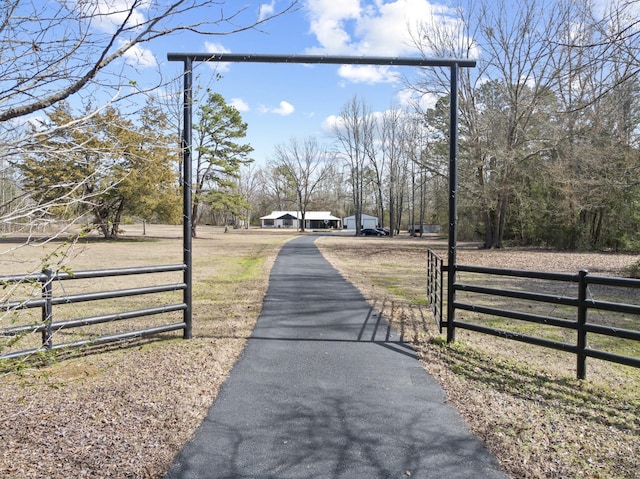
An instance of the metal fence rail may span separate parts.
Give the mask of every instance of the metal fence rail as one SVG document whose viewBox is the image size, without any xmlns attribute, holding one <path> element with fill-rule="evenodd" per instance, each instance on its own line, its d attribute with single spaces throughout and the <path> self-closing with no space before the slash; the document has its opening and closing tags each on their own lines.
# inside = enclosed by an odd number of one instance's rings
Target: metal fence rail
<svg viewBox="0 0 640 479">
<path fill-rule="evenodd" d="M 443 312 L 442 308 L 443 304 L 443 273 L 445 269 L 443 260 L 429 248 L 427 258 L 428 271 L 427 292 L 428 300 L 432 310 L 436 324 L 441 334 L 445 324 L 443 317 Z"/>
<path fill-rule="evenodd" d="M 640 315 L 640 306 L 621 302 L 599 301 L 588 298 L 588 289 L 590 285 L 600 285 L 615 288 L 630 288 L 640 290 L 640 280 L 633 279 L 592 276 L 586 271 L 581 271 L 577 274 L 567 274 L 493 268 L 463 265 L 455 265 L 456 272 L 471 273 L 483 275 L 542 280 L 548 282 L 571 283 L 577 285 L 577 296 L 566 296 L 545 292 L 543 293 L 465 284 L 458 282 L 454 283 L 454 293 L 467 293 L 492 297 L 499 297 L 564 306 L 575 309 L 575 319 L 567 319 L 499 308 L 462 301 L 454 294 L 453 310 L 464 310 L 480 314 L 517 320 L 542 325 L 568 329 L 576 332 L 576 340 L 575 344 L 543 338 L 455 319 L 451 323 L 451 327 L 469 330 L 576 354 L 577 362 L 577 377 L 583 380 L 586 376 L 586 358 L 590 357 L 635 367 L 640 367 L 640 358 L 615 353 L 588 347 L 587 334 L 591 333 L 625 340 L 640 341 L 640 330 L 635 330 L 589 322 L 589 311 L 603 311 L 635 315 Z M 429 272 L 429 281 L 437 281 L 428 287 L 430 292 L 442 283 L 442 277 Z M 448 271 L 448 267 L 440 262 L 430 259 L 430 265 L 440 265 L 441 275 Z M 429 257 L 437 255 L 430 250 Z"/>
<path fill-rule="evenodd" d="M 61 330 L 163 314 L 171 312 L 187 310 L 187 304 L 183 302 L 155 307 L 60 321 L 53 321 L 53 307 L 62 305 L 167 292 L 184 291 L 188 288 L 185 282 L 79 294 L 66 294 L 59 296 L 53 296 L 53 282 L 133 275 L 150 274 L 185 271 L 186 264 L 151 266 L 113 269 L 80 271 L 71 273 L 63 272 L 54 272 L 48 269 L 39 274 L 5 276 L 0 278 L 0 285 L 6 286 L 27 283 L 39 283 L 41 287 L 41 297 L 0 303 L 0 311 L 14 311 L 37 308 L 42 309 L 42 321 L 37 324 L 24 325 L 0 329 L 0 337 L 13 337 L 30 333 L 42 333 L 42 347 L 12 352 L 0 355 L 0 359 L 6 359 L 22 357 L 44 350 L 54 350 L 92 345 L 98 345 L 135 338 L 151 336 L 170 331 L 181 330 L 185 331 L 188 325 L 185 321 L 95 337 L 89 339 L 57 344 L 53 342 L 54 333 Z"/>
</svg>

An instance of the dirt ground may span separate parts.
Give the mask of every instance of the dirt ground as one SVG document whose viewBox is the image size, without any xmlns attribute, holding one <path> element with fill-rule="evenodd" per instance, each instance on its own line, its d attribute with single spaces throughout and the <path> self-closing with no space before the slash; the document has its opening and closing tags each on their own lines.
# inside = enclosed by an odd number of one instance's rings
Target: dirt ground
<svg viewBox="0 0 640 479">
<path fill-rule="evenodd" d="M 174 456 L 200 423 L 244 345 L 259 314 L 271 266 L 282 244 L 293 236 L 293 232 L 231 231 L 227 234 L 216 228 L 202 228 L 194 244 L 194 339 L 185 342 L 178 334 L 167 334 L 163 338 L 68 354 L 43 367 L 27 363 L 14 370 L 5 369 L 0 377 L 0 476 L 10 478 L 115 477 L 160 478 Z M 594 361 L 589 363 L 589 381 L 574 380 L 575 364 L 571 357 L 479 335 L 461 334 L 453 347 L 444 344 L 424 299 L 427 245 L 445 253 L 445 243 L 430 239 L 357 238 L 330 235 L 317 240 L 322 252 L 415 346 L 428 372 L 441 382 L 450 400 L 514 478 L 640 478 L 640 408 L 638 371 Z M 150 228 L 145 239 L 131 226 L 128 241 L 77 245 L 70 257 L 60 260 L 73 270 L 112 267 L 117 263 L 169 264 L 181 261 L 180 230 Z M 482 252 L 469 245 L 459 250 L 459 261 L 471 264 L 529 269 L 540 264 L 553 270 L 574 272 L 584 268 L 604 274 L 617 274 L 637 258 L 631 256 L 566 254 L 543 251 L 514 251 Z M 41 262 L 47 248 L 35 244 L 0 255 L 4 271 L 15 274 Z"/>
</svg>

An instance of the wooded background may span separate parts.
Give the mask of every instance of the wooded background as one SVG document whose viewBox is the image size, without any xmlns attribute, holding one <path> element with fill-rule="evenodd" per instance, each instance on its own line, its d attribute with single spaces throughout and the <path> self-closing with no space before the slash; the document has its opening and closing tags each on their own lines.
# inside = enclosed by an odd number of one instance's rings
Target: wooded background
<svg viewBox="0 0 640 479">
<path fill-rule="evenodd" d="M 625 251 L 640 249 L 639 118 L 640 114 L 638 0 L 607 2 L 603 7 L 587 0 L 491 2 L 487 0 L 466 5 L 450 23 L 423 22 L 411 29 L 414 45 L 424 57 L 477 58 L 478 67 L 460 71 L 459 194 L 459 239 L 482 241 L 487 249 L 511 245 Z M 4 232 L 44 229 L 53 224 L 80 224 L 107 237 L 117 237 L 120 224 L 127 221 L 180 222 L 181 151 L 179 141 L 181 110 L 180 79 L 157 80 L 171 94 L 160 97 L 149 90 L 135 92 L 146 99 L 134 110 L 130 98 L 113 97 L 99 106 L 90 92 L 98 87 L 114 92 L 127 83 L 126 74 L 107 70 L 110 63 L 137 45 L 184 28 L 227 34 L 259 24 L 223 29 L 234 15 L 206 24 L 157 29 L 161 22 L 178 17 L 184 2 L 152 2 L 146 23 L 132 25 L 128 17 L 110 34 L 93 35 L 85 26 L 106 14 L 93 2 L 70 4 L 56 11 L 21 0 L 13 0 L 5 11 L 0 38 L 4 59 L 0 71 L 0 142 L 0 215 Z M 366 213 L 375 215 L 396 234 L 411 224 L 447 224 L 449 69 L 426 69 L 408 85 L 422 102 L 374 113 L 366 98 L 355 96 L 345 103 L 334 126 L 331 144 L 312 137 L 275 139 L 273 156 L 251 161 L 251 147 L 243 140 L 247 127 L 237 111 L 215 92 L 215 83 L 196 92 L 194 206 L 196 222 L 241 227 L 258 224 L 257 218 L 274 210 L 329 210 L 336 216 Z M 190 3 L 189 10 L 220 3 L 204 0 Z M 27 7 L 33 11 L 27 20 L 14 13 Z M 293 0 L 278 16 L 297 5 Z M 136 1 L 124 13 L 134 13 Z"/>
</svg>

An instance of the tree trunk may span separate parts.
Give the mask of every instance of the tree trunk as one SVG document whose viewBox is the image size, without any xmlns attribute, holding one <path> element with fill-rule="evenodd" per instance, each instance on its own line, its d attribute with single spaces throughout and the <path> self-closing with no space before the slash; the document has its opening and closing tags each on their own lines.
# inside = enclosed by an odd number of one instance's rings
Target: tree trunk
<svg viewBox="0 0 640 479">
<path fill-rule="evenodd" d="M 298 198 L 299 212 L 301 217 L 299 221 L 299 228 L 300 232 L 305 232 L 305 221 L 306 205 L 303 204 L 302 197 L 302 191 L 298 188 L 297 194 Z"/>
<path fill-rule="evenodd" d="M 498 218 L 495 242 L 495 248 L 503 248 L 503 242 L 506 219 L 508 209 L 509 197 L 508 193 L 500 194 L 500 206 L 498 212 Z"/>
<path fill-rule="evenodd" d="M 485 230 L 484 249 L 491 249 L 493 242 L 493 233 L 492 226 L 493 222 L 491 216 L 491 212 L 489 209 L 485 209 L 484 214 L 483 212 L 484 218 Z"/>
<path fill-rule="evenodd" d="M 197 218 L 199 207 L 199 202 L 196 196 L 193 201 L 192 209 L 191 228 L 191 234 L 192 238 L 196 238 L 196 230 Z"/>
<path fill-rule="evenodd" d="M 390 194 L 389 201 L 389 211 L 390 219 L 389 223 L 390 237 L 396 236 L 395 235 L 396 227 L 395 204 L 394 198 L 392 194 Z"/>
</svg>

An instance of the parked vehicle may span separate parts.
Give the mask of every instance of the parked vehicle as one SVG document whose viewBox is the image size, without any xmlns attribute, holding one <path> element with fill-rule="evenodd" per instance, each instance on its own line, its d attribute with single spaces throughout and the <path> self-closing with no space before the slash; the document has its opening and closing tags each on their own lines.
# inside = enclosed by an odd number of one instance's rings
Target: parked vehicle
<svg viewBox="0 0 640 479">
<path fill-rule="evenodd" d="M 384 232 L 380 230 L 373 228 L 366 228 L 361 230 L 361 235 L 364 236 L 383 236 Z"/>
<path fill-rule="evenodd" d="M 408 227 L 408 232 L 416 234 L 421 233 L 433 233 L 437 234 L 440 233 L 440 225 L 434 224 L 419 224 L 413 225 L 409 224 Z"/>
<path fill-rule="evenodd" d="M 390 234 L 390 230 L 387 228 L 375 228 L 379 231 L 385 236 L 389 236 Z"/>
</svg>

